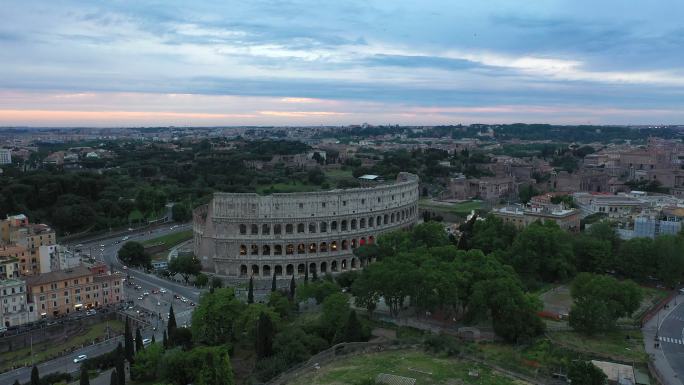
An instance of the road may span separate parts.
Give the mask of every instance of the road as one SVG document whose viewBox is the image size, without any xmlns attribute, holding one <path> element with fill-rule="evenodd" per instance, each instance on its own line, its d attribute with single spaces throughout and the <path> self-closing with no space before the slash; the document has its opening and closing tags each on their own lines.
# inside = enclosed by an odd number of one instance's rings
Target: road
<svg viewBox="0 0 684 385">
<path fill-rule="evenodd" d="M 660 347 L 670 366 L 676 374 L 677 382 L 682 383 L 679 379 L 684 378 L 684 305 L 682 296 L 678 296 L 679 301 L 671 305 L 672 309 L 661 321 L 660 328 L 658 334 L 660 342 Z"/>
<path fill-rule="evenodd" d="M 173 304 L 178 326 L 189 325 L 193 307 L 190 302 L 197 303 L 201 294 L 200 290 L 170 281 L 145 272 L 140 270 L 129 268 L 125 270 L 116 256 L 119 249 L 124 243 L 121 235 L 111 238 L 76 242 L 64 245 L 73 249 L 76 244 L 82 244 L 82 251 L 90 251 L 90 255 L 96 259 L 104 262 L 115 270 L 130 275 L 132 284 L 142 287 L 138 290 L 132 285 L 125 285 L 124 292 L 128 300 L 133 300 L 133 307 L 125 312 L 148 321 L 156 330 L 148 329 L 142 332 L 144 338 L 151 338 L 154 332 L 157 341 L 161 341 L 163 331 L 167 317 L 169 305 Z M 123 340 L 119 337 L 97 345 L 88 346 L 63 357 L 42 363 L 38 365 L 39 373 L 43 375 L 55 372 L 74 372 L 78 370 L 80 364 L 73 364 L 73 358 L 81 354 L 85 354 L 92 357 L 106 353 L 116 348 L 118 342 Z M 191 228 L 191 224 L 165 226 L 152 230 L 132 231 L 127 235 L 131 241 L 142 241 L 173 233 L 179 232 Z M 31 367 L 27 367 L 0 374 L 0 385 L 11 384 L 18 379 L 22 384 L 30 381 Z M 152 290 L 162 288 L 167 290 L 167 294 L 152 294 Z M 187 303 L 174 298 L 174 294 L 187 299 Z M 141 300 L 137 300 L 145 291 L 150 293 Z M 152 315 L 162 314 L 162 320 Z"/>
</svg>

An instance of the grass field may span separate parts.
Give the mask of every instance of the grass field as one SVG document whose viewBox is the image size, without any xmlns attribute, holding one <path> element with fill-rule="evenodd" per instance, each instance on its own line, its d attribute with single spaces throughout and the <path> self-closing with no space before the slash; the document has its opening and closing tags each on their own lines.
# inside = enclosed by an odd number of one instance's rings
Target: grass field
<svg viewBox="0 0 684 385">
<path fill-rule="evenodd" d="M 147 240 L 142 242 L 143 246 L 150 246 L 161 245 L 163 244 L 166 248 L 170 248 L 182 242 L 187 240 L 192 239 L 192 230 L 187 230 L 181 232 L 170 234 L 155 238 Z"/>
<path fill-rule="evenodd" d="M 619 330 L 590 337 L 575 332 L 567 331 L 549 333 L 549 337 L 567 347 L 575 350 L 594 353 L 601 356 L 611 357 L 625 361 L 631 361 L 644 363 L 647 361 L 642 334 L 639 330 Z"/>
<path fill-rule="evenodd" d="M 472 210 L 479 210 L 483 208 L 482 201 L 468 201 L 456 203 L 438 202 L 427 199 L 419 199 L 419 208 L 425 208 L 439 212 L 445 212 L 453 214 L 458 215 L 464 216 L 470 214 Z"/>
<path fill-rule="evenodd" d="M 42 362 L 63 351 L 82 346 L 84 344 L 90 343 L 97 338 L 103 339 L 106 335 L 106 327 L 109 326 L 113 332 L 119 333 L 123 332 L 124 327 L 122 322 L 117 320 L 111 321 L 98 323 L 91 326 L 83 334 L 69 338 L 66 342 L 56 345 L 52 343 L 38 343 L 33 345 L 34 358 L 34 362 Z M 5 371 L 11 366 L 26 363 L 30 363 L 31 359 L 30 354 L 32 348 L 29 347 L 0 354 L 0 370 Z"/>
<path fill-rule="evenodd" d="M 306 184 L 296 181 L 296 183 L 277 183 L 265 185 L 260 185 L 256 187 L 256 192 L 259 194 L 283 193 L 300 192 L 305 192 L 316 191 L 320 189 L 320 186 Z"/>
<path fill-rule="evenodd" d="M 355 384 L 365 380 L 373 378 L 381 373 L 398 375 L 417 379 L 416 384 L 461 384 L 502 385 L 527 384 L 523 382 L 512 380 L 481 365 L 455 359 L 441 358 L 419 351 L 410 350 L 406 351 L 399 351 L 376 353 L 340 359 L 330 364 L 323 365 L 321 369 L 298 378 L 289 384 L 315 384 L 328 385 Z M 480 377 L 470 376 L 468 371 L 476 371 Z"/>
</svg>

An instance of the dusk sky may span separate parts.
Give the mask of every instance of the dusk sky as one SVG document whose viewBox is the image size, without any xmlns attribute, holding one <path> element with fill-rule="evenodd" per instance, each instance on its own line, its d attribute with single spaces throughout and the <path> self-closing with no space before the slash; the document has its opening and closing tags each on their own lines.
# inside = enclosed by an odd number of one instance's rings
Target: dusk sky
<svg viewBox="0 0 684 385">
<path fill-rule="evenodd" d="M 684 0 L 640 1 L 632 0 L 504 1 L 308 1 L 5 1 L 0 6 L 0 126 L 304 125 L 381 124 L 447 124 L 532 122 L 570 124 L 684 124 Z"/>
</svg>

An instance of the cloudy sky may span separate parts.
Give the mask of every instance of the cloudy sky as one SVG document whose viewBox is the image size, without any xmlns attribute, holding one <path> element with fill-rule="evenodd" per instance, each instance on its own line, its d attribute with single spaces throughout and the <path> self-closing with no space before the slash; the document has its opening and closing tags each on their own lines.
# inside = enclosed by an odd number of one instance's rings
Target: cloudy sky
<svg viewBox="0 0 684 385">
<path fill-rule="evenodd" d="M 574 0 L 461 1 L 457 0 L 319 1 L 310 0 L 188 1 L 7 1 L 0 4 L 0 125 L 69 126 L 210 125 L 302 125 L 370 123 L 377 124 L 433 124 L 531 122 L 613 124 L 684 124 L 684 1 Z"/>
</svg>

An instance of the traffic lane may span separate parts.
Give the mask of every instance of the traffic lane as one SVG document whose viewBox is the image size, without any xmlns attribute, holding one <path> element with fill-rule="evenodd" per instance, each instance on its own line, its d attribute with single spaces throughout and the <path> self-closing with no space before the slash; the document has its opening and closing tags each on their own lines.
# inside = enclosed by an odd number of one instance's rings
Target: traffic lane
<svg viewBox="0 0 684 385">
<path fill-rule="evenodd" d="M 81 354 L 85 354 L 89 357 L 94 357 L 111 351 L 115 349 L 118 343 L 123 341 L 122 337 L 118 337 L 97 345 L 91 345 L 78 350 L 68 355 L 46 362 L 37 365 L 41 376 L 48 374 L 60 372 L 65 372 L 70 373 L 78 371 L 80 367 L 80 363 L 74 363 L 73 359 Z M 32 367 L 26 367 L 14 371 L 0 374 L 0 384 L 11 384 L 17 380 L 21 383 L 29 383 Z"/>
<path fill-rule="evenodd" d="M 180 299 L 174 298 L 171 292 L 154 294 L 150 291 L 148 291 L 149 295 L 144 295 L 145 289 L 139 290 L 130 290 L 130 297 L 133 302 L 135 307 L 139 307 L 146 311 L 157 315 L 161 314 L 163 320 L 167 321 L 168 319 L 167 314 L 172 304 L 174 308 L 174 312 L 177 316 L 176 318 L 179 325 L 181 324 L 179 317 L 184 314 L 191 314 L 194 308 L 192 300 L 186 298 L 186 302 L 184 302 Z"/>
<path fill-rule="evenodd" d="M 170 233 L 178 232 L 192 228 L 192 223 L 187 223 L 185 224 L 165 226 L 149 230 L 135 230 L 123 236 L 120 234 L 110 237 L 102 239 L 96 239 L 83 241 L 76 241 L 63 244 L 69 247 L 73 247 L 78 244 L 83 245 L 84 248 L 89 247 L 99 247 L 102 243 L 106 246 L 113 244 L 116 241 L 122 242 L 124 237 L 134 238 L 138 240 L 145 240 L 158 237 Z M 128 239 L 133 240 L 135 239 Z"/>
<path fill-rule="evenodd" d="M 680 378 L 684 378 L 684 304 L 680 304 L 662 320 L 658 335 L 662 338 L 667 338 L 670 340 L 660 341 L 660 345 L 671 367 Z"/>
</svg>

